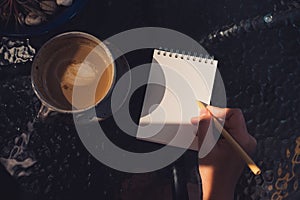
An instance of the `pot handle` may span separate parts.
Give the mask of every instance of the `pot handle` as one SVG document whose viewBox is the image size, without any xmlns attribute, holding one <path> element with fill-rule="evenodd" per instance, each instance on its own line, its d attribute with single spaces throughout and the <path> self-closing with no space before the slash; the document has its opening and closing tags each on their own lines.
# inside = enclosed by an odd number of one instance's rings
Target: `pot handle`
<svg viewBox="0 0 300 200">
<path fill-rule="evenodd" d="M 92 122 L 99 122 L 104 120 L 105 118 L 96 117 L 96 116 L 91 117 L 84 114 L 85 113 L 79 113 L 81 114 L 77 114 L 75 118 L 74 117 L 75 123 L 84 124 L 88 124 Z"/>
<path fill-rule="evenodd" d="M 43 120 L 48 116 L 51 111 L 52 113 L 52 110 L 46 106 L 42 104 L 39 111 L 37 115 L 37 118 Z"/>
</svg>

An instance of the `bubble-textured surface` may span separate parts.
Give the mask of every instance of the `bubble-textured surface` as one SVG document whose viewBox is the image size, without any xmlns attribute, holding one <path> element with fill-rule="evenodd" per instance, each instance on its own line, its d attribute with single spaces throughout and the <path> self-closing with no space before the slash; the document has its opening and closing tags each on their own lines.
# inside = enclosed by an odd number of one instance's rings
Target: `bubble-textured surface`
<svg viewBox="0 0 300 200">
<path fill-rule="evenodd" d="M 245 31 L 230 37 L 224 37 L 219 40 L 203 43 L 204 47 L 219 61 L 218 66 L 225 84 L 228 102 L 228 106 L 241 108 L 244 113 L 249 132 L 254 135 L 258 142 L 257 150 L 254 159 L 261 168 L 263 173 L 259 176 L 255 176 L 246 168 L 237 186 L 236 199 L 245 200 L 268 199 L 274 200 L 287 199 L 299 199 L 300 149 L 300 77 L 300 33 L 299 20 L 293 24 L 281 25 L 276 27 Z M 22 74 L 0 80 L 0 157 L 6 159 L 12 157 L 19 162 L 24 162 L 27 158 L 31 158 L 31 164 L 13 169 L 12 174 L 26 192 L 33 194 L 41 199 L 67 199 L 71 197 L 81 198 L 96 195 L 101 199 L 115 199 L 139 185 L 150 185 L 146 182 L 162 183 L 155 185 L 162 187 L 169 185 L 171 177 L 166 168 L 152 174 L 144 174 L 134 175 L 117 172 L 101 164 L 90 155 L 81 143 L 72 123 L 72 117 L 68 115 L 54 114 L 49 117 L 46 122 L 32 123 L 41 104 L 31 89 L 30 76 Z M 229 0 L 203 1 L 193 0 L 156 0 L 149 2 L 144 2 L 136 0 L 126 1 L 95 1 L 90 1 L 87 8 L 90 12 L 83 12 L 67 26 L 61 28 L 58 32 L 75 29 L 80 29 L 93 34 L 102 39 L 127 29 L 144 26 L 160 26 L 174 29 L 189 35 L 198 41 L 202 41 L 212 33 L 234 24 L 240 24 L 243 20 L 261 17 L 266 23 L 270 23 L 272 13 L 298 8 L 300 1 L 282 0 L 271 1 Z M 116 139 L 119 132 L 111 127 L 112 132 L 110 136 L 123 145 L 135 149 L 136 144 L 126 137 L 121 140 Z M 32 44 L 37 48 L 57 32 L 38 38 L 32 38 Z M 191 164 L 187 169 L 190 182 L 197 183 L 196 168 Z M 194 156 L 187 156 L 187 162 L 194 163 Z M 99 25 L 93 24 L 95 19 L 103 19 Z M 21 67 L 30 68 L 30 63 Z M 145 144 L 139 146 L 141 151 Z M 22 145 L 27 147 L 20 151 Z M 103 11 L 98 13 L 99 7 Z M 6 163 L 2 158 L 1 163 Z"/>
</svg>

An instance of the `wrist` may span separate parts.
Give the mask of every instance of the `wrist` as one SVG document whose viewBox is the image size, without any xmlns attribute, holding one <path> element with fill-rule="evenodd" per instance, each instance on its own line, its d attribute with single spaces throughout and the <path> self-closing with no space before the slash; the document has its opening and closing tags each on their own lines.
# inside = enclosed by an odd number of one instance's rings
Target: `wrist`
<svg viewBox="0 0 300 200">
<path fill-rule="evenodd" d="M 234 198 L 234 189 L 216 188 L 208 189 L 204 189 L 205 187 L 204 185 L 202 192 L 203 190 L 203 200 L 233 200 Z M 217 186 L 220 187 L 222 186 Z"/>
<path fill-rule="evenodd" d="M 221 192 L 209 193 L 205 193 L 203 190 L 203 196 L 202 200 L 234 200 L 234 192 L 224 192 L 226 193 Z"/>
<path fill-rule="evenodd" d="M 202 182 L 202 186 L 203 200 L 232 200 L 234 199 L 234 195 L 236 183 L 236 181 L 232 180 L 230 175 L 222 173 L 222 174 L 217 173 L 212 167 L 204 167 L 202 166 L 201 170 L 199 170 L 201 176 Z"/>
<path fill-rule="evenodd" d="M 216 184 L 212 186 L 213 185 L 206 185 L 202 183 L 203 200 L 233 200 L 234 198 L 234 188 L 222 185 Z"/>
</svg>

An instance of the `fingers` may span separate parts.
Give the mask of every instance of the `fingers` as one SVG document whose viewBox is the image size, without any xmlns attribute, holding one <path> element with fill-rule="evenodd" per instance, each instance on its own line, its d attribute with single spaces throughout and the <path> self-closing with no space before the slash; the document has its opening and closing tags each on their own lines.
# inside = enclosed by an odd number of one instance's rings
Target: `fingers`
<svg viewBox="0 0 300 200">
<path fill-rule="evenodd" d="M 199 141 L 199 145 L 202 145 L 203 141 L 205 137 L 210 124 L 210 122 L 212 115 L 224 123 L 224 127 L 235 139 L 238 143 L 250 153 L 254 152 L 256 145 L 256 140 L 248 133 L 244 117 L 240 109 L 230 108 L 220 108 L 211 106 L 207 106 L 208 111 L 205 109 L 201 109 L 199 116 L 191 119 L 192 124 L 197 125 L 198 123 L 198 133 L 197 131 Z"/>
<path fill-rule="evenodd" d="M 191 119 L 191 123 L 194 125 L 198 125 L 200 121 L 205 119 L 206 118 L 210 118 L 210 113 L 205 109 L 201 109 L 199 115 L 200 116 L 194 117 Z"/>
<path fill-rule="evenodd" d="M 233 134 L 242 132 L 243 134 L 244 132 L 247 133 L 247 130 L 245 120 L 242 111 L 239 109 L 228 109 L 227 107 L 226 113 L 225 124 L 224 124 L 226 129 L 229 131 L 232 130 L 237 130 L 232 133 Z"/>
<path fill-rule="evenodd" d="M 197 136 L 198 134 L 198 141 L 199 147 L 201 146 L 203 142 L 210 124 L 211 118 L 212 117 L 210 113 L 210 112 L 205 109 L 201 109 L 198 117 L 194 117 L 191 119 L 191 123 L 194 125 L 197 125 L 198 127 Z"/>
<path fill-rule="evenodd" d="M 226 108 L 226 114 L 224 127 L 233 137 L 248 154 L 252 155 L 255 151 L 257 143 L 255 138 L 249 134 L 247 129 L 245 120 L 242 111 L 239 109 L 233 108 L 235 109 L 230 109 Z"/>
<path fill-rule="evenodd" d="M 244 133 L 248 133 L 247 130 L 245 120 L 243 114 L 241 110 L 236 108 L 220 108 L 211 106 L 207 106 L 207 108 L 212 114 L 215 117 L 220 121 L 223 122 L 224 128 L 231 133 L 231 135 L 239 134 Z"/>
<path fill-rule="evenodd" d="M 206 107 L 211 113 L 213 116 L 219 119 L 225 119 L 225 118 L 227 114 L 228 110 L 231 110 L 228 108 L 222 108 L 211 106 L 210 105 Z"/>
<path fill-rule="evenodd" d="M 247 147 L 245 149 L 248 154 L 253 155 L 256 149 L 257 143 L 256 139 L 252 136 L 250 135 L 249 141 Z"/>
</svg>

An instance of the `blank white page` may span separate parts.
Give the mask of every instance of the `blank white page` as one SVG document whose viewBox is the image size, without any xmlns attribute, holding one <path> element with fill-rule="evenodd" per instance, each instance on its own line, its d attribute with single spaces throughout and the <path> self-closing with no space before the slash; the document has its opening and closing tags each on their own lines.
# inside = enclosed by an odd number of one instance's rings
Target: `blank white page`
<svg viewBox="0 0 300 200">
<path fill-rule="evenodd" d="M 151 68 L 149 74 L 148 85 L 146 91 L 140 120 L 139 121 L 139 127 L 137 131 L 137 138 L 140 139 L 163 144 L 196 150 L 198 150 L 197 139 L 195 135 L 197 127 L 192 125 L 190 121 L 192 117 L 199 115 L 199 109 L 197 104 L 197 100 L 210 104 L 217 65 L 216 60 L 173 53 L 160 50 L 154 50 Z"/>
</svg>

